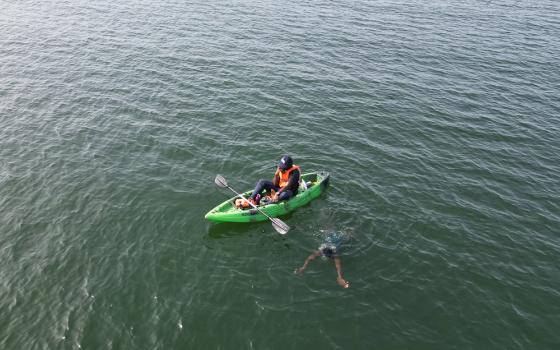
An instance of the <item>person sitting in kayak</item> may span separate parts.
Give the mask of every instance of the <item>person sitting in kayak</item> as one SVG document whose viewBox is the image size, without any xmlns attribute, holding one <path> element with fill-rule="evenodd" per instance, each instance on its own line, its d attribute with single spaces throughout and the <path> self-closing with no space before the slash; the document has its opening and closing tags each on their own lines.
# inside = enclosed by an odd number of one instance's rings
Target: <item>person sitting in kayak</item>
<svg viewBox="0 0 560 350">
<path fill-rule="evenodd" d="M 348 239 L 348 235 L 341 232 L 334 231 L 329 233 L 325 236 L 324 242 L 320 245 L 318 249 L 312 252 L 306 259 L 303 265 L 295 270 L 294 273 L 302 275 L 309 262 L 320 256 L 334 260 L 335 267 L 337 272 L 337 283 L 344 288 L 349 288 L 349 282 L 345 280 L 342 273 L 341 260 L 339 256 L 340 248 L 343 242 Z"/>
<path fill-rule="evenodd" d="M 261 192 L 266 191 L 268 195 L 272 191 L 276 191 L 272 198 L 272 202 L 275 203 L 279 201 L 287 200 L 295 196 L 298 191 L 301 174 L 299 166 L 293 164 L 292 158 L 288 155 L 284 155 L 279 162 L 277 170 L 272 181 L 262 179 L 258 181 L 249 199 L 252 200 L 255 205 L 259 204 Z"/>
</svg>

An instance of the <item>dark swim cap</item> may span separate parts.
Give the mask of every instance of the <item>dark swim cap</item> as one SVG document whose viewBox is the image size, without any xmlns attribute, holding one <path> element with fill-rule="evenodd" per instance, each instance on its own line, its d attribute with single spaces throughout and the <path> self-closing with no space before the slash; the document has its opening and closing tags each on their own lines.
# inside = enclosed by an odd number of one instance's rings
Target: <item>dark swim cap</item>
<svg viewBox="0 0 560 350">
<path fill-rule="evenodd" d="M 278 166 L 281 170 L 285 170 L 289 169 L 293 166 L 293 162 L 292 158 L 288 155 L 284 155 L 281 159 L 278 165 Z"/>
<path fill-rule="evenodd" d="M 335 256 L 335 251 L 334 251 L 330 248 L 326 248 L 322 250 L 322 254 L 327 257 L 332 258 Z"/>
</svg>

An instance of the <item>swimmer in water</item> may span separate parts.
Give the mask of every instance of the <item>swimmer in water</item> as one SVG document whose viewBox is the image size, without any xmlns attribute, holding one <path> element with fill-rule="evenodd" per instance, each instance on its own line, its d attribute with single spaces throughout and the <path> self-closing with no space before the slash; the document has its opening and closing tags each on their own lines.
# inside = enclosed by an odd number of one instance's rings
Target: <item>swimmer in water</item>
<svg viewBox="0 0 560 350">
<path fill-rule="evenodd" d="M 320 256 L 334 260 L 335 267 L 337 272 L 337 282 L 341 287 L 345 288 L 349 288 L 349 282 L 344 279 L 342 272 L 341 261 L 339 255 L 340 247 L 345 239 L 344 234 L 338 232 L 334 232 L 327 235 L 324 243 L 320 245 L 320 247 L 309 255 L 302 266 L 293 271 L 297 274 L 302 275 L 309 262 Z"/>
</svg>

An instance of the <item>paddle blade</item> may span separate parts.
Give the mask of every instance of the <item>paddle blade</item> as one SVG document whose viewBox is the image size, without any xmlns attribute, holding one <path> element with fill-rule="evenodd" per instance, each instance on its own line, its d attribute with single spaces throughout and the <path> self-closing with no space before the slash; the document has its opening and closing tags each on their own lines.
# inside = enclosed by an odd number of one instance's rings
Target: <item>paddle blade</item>
<svg viewBox="0 0 560 350">
<path fill-rule="evenodd" d="M 215 179 L 215 184 L 220 187 L 222 188 L 227 187 L 227 183 L 226 179 L 222 176 L 218 174 Z"/>
<path fill-rule="evenodd" d="M 290 227 L 285 223 L 279 219 L 277 218 L 272 218 L 271 220 L 274 228 L 277 232 L 283 235 L 287 233 L 289 231 Z"/>
</svg>

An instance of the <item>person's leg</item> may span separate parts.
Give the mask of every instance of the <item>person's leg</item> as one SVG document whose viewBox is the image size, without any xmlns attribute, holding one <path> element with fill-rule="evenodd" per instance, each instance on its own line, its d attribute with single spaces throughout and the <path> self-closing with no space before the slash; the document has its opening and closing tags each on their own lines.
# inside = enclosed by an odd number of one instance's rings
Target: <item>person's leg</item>
<svg viewBox="0 0 560 350">
<path fill-rule="evenodd" d="M 284 190 L 278 197 L 278 201 L 279 201 L 287 200 L 293 197 L 294 195 L 293 191 L 289 190 Z"/>
<path fill-rule="evenodd" d="M 273 185 L 272 181 L 268 180 L 259 180 L 256 185 L 250 197 L 254 200 L 256 198 L 257 194 L 259 194 L 264 190 L 269 191 L 273 189 L 278 191 L 278 187 Z"/>
</svg>

